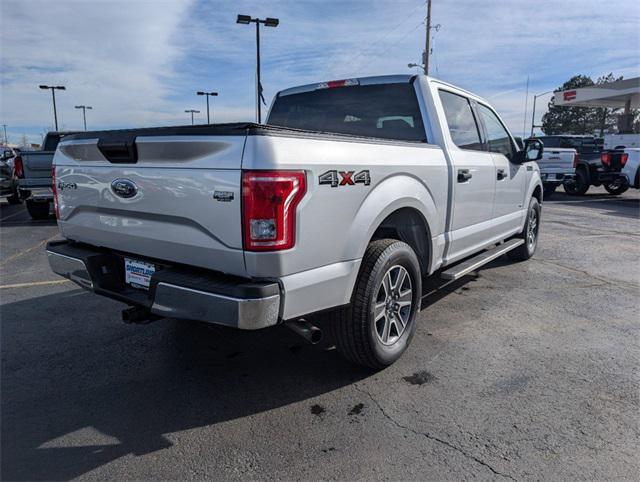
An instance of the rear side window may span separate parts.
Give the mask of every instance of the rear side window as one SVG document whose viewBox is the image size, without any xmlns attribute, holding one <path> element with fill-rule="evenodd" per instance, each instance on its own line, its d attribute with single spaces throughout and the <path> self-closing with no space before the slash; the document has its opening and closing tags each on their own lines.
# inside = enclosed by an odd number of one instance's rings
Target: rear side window
<svg viewBox="0 0 640 482">
<path fill-rule="evenodd" d="M 510 160 L 513 158 L 515 151 L 514 145 L 508 132 L 495 113 L 490 109 L 484 105 L 478 103 L 478 108 L 479 114 L 483 121 L 485 126 L 487 138 L 487 143 L 490 151 L 496 153 L 503 154 Z"/>
<path fill-rule="evenodd" d="M 413 84 L 406 83 L 340 87 L 324 89 L 282 96 L 275 99 L 267 124 L 316 131 L 409 141 L 417 141 L 426 142 L 425 130 Z"/>
<path fill-rule="evenodd" d="M 462 96 L 441 90 L 439 93 L 444 110 L 451 138 L 455 145 L 463 149 L 483 150 L 478 127 L 475 119 L 468 99 Z"/>
</svg>

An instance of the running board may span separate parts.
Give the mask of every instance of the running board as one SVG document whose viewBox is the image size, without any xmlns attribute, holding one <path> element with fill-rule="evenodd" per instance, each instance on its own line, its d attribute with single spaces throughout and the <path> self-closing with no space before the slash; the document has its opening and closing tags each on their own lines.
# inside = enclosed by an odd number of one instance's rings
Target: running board
<svg viewBox="0 0 640 482">
<path fill-rule="evenodd" d="M 498 245 L 491 249 L 483 252 L 478 255 L 451 268 L 441 273 L 441 279 L 453 281 L 458 279 L 486 264 L 525 243 L 525 239 L 516 238 L 499 245 Z"/>
</svg>

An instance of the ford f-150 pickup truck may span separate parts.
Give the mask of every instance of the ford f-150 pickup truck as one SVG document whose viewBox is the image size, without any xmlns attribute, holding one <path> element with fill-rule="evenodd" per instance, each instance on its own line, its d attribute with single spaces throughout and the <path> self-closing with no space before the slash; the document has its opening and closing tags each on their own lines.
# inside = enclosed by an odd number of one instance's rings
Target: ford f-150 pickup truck
<svg viewBox="0 0 640 482">
<path fill-rule="evenodd" d="M 521 151 L 493 108 L 479 96 L 429 77 L 399 75 L 324 82 L 280 91 L 273 101 L 266 124 L 225 124 L 79 133 L 62 140 L 54 156 L 54 200 L 59 229 L 66 240 L 50 242 L 46 251 L 53 271 L 94 292 L 132 305 L 122 312 L 126 322 L 145 322 L 157 317 L 198 320 L 252 331 L 282 323 L 315 342 L 322 328 L 329 327 L 337 347 L 350 361 L 379 369 L 397 360 L 410 344 L 421 304 L 423 278 L 437 272 L 443 279 L 455 280 L 507 252 L 514 261 L 531 258 L 537 246 L 543 190 L 536 160 L 542 156 L 542 143 L 532 139 Z"/>
<path fill-rule="evenodd" d="M 72 132 L 48 132 L 44 138 L 41 150 L 35 151 L 24 151 L 15 158 L 16 170 L 18 174 L 18 188 L 20 198 L 26 200 L 26 207 L 32 219 L 45 219 L 49 217 L 51 203 L 53 198 L 51 173 L 54 154 L 59 141 L 66 135 L 72 134 Z"/>
</svg>

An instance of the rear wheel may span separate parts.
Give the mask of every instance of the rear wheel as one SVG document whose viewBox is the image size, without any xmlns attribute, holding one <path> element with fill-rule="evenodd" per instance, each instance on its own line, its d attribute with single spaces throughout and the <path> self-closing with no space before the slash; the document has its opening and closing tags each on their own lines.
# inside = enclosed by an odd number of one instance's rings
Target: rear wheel
<svg viewBox="0 0 640 482">
<path fill-rule="evenodd" d="M 524 239 L 524 244 L 523 244 L 507 253 L 509 258 L 514 261 L 525 261 L 532 257 L 536 250 L 539 230 L 541 210 L 540 205 L 536 197 L 532 197 L 530 201 L 525 224 L 523 230 L 517 237 Z"/>
<path fill-rule="evenodd" d="M 565 182 L 564 185 L 565 192 L 570 195 L 584 195 L 588 191 L 589 187 L 589 182 L 588 177 L 586 173 L 583 169 L 579 169 L 581 170 L 576 171 L 575 179 Z"/>
<path fill-rule="evenodd" d="M 49 216 L 49 208 L 50 202 L 38 202 L 31 200 L 27 200 L 26 204 L 27 210 L 32 219 L 37 220 L 47 219 Z"/>
<path fill-rule="evenodd" d="M 625 183 L 612 183 L 610 184 L 605 184 L 604 187 L 609 193 L 610 194 L 615 195 L 619 195 L 625 192 L 629 189 L 629 186 Z"/>
<path fill-rule="evenodd" d="M 7 197 L 7 200 L 10 205 L 16 205 L 21 203 L 22 202 L 18 194 L 16 193 L 11 196 Z"/>
<path fill-rule="evenodd" d="M 362 262 L 355 288 L 351 306 L 336 313 L 335 318 L 332 322 L 333 337 L 340 352 L 349 360 L 358 364 L 377 369 L 381 369 L 395 362 L 408 348 L 416 327 L 416 318 L 421 300 L 421 277 L 419 263 L 415 253 L 406 243 L 392 239 L 373 241 L 368 247 Z"/>
</svg>

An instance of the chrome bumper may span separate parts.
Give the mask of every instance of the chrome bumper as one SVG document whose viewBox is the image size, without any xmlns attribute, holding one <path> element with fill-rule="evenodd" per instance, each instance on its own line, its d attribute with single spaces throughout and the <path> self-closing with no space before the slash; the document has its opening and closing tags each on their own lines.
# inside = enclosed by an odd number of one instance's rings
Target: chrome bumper
<svg viewBox="0 0 640 482">
<path fill-rule="evenodd" d="M 244 330 L 255 330 L 275 325 L 279 322 L 280 300 L 280 293 L 258 298 L 239 298 L 171 283 L 159 281 L 148 294 L 152 298 L 149 303 L 149 310 L 158 316 L 194 320 L 223 325 Z M 91 271 L 83 260 L 47 249 L 47 255 L 51 269 L 56 273 L 78 284 L 82 288 L 132 304 L 140 304 L 140 296 L 147 293 L 139 290 L 137 298 L 127 297 L 126 291 L 118 292 L 101 287 L 91 276 Z"/>
</svg>

